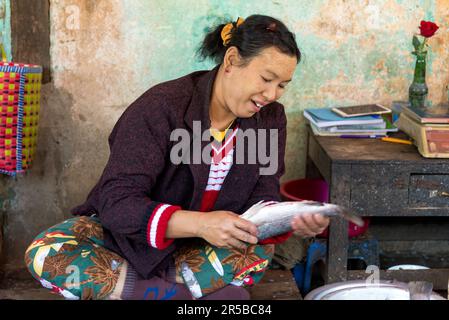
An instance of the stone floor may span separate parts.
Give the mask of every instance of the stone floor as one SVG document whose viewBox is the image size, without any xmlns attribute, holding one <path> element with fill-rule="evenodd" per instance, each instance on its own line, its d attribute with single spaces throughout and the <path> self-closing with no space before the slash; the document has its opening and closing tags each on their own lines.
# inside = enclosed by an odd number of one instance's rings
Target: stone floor
<svg viewBox="0 0 449 320">
<path fill-rule="evenodd" d="M 18 269 L 5 274 L 0 271 L 0 299 L 17 300 L 62 300 L 63 298 L 47 289 L 42 287 L 30 274 L 26 269 Z"/>
<path fill-rule="evenodd" d="M 302 298 L 300 293 L 292 280 L 291 276 L 281 271 L 273 270 L 269 270 L 266 276 L 259 284 L 253 287 L 253 290 L 250 290 L 252 299 L 263 300 L 301 300 Z M 19 279 L 6 279 L 0 283 L 0 300 L 4 299 L 11 300 L 64 300 L 61 296 L 53 293 L 49 290 L 44 288 L 36 281 L 30 277 L 21 276 Z M 445 298 L 449 297 L 447 291 L 438 291 L 436 292 Z"/>
<path fill-rule="evenodd" d="M 301 294 L 296 284 L 292 274 L 289 270 L 273 270 L 269 269 L 271 270 L 267 270 L 264 276 L 260 282 L 253 286 L 249 288 L 250 295 L 252 300 L 302 300 Z"/>
<path fill-rule="evenodd" d="M 0 299 L 15 300 L 63 300 L 63 298 L 58 295 L 53 293 L 49 290 L 42 287 L 38 282 L 33 279 L 25 280 L 22 279 L 18 280 L 13 280 L 9 279 L 4 281 L 0 284 Z"/>
<path fill-rule="evenodd" d="M 266 277 L 264 277 L 263 281 L 250 290 L 252 299 L 263 300 L 301 300 L 301 296 L 289 271 L 273 270 L 268 270 Z M 38 282 L 31 278 L 21 275 L 19 279 L 6 279 L 0 283 L 0 299 L 15 300 L 63 300 L 63 298 L 47 289 L 43 288 Z"/>
</svg>

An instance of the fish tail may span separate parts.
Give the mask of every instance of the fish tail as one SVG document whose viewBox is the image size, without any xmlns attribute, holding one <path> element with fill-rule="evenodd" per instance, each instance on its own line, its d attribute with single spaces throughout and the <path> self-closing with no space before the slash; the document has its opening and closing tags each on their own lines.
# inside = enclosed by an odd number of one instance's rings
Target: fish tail
<svg viewBox="0 0 449 320">
<path fill-rule="evenodd" d="M 345 219 L 351 222 L 360 227 L 362 227 L 364 226 L 364 222 L 362 218 L 349 211 L 348 209 L 344 208 L 343 207 L 340 213 Z"/>
</svg>

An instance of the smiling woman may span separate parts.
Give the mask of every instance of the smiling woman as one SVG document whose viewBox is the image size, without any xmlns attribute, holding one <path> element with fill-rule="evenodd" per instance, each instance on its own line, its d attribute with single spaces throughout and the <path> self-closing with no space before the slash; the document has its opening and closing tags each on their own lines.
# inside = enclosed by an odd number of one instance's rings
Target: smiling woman
<svg viewBox="0 0 449 320">
<path fill-rule="evenodd" d="M 291 81 L 296 66 L 300 61 L 301 55 L 296 43 L 294 34 L 290 32 L 282 22 L 271 17 L 259 15 L 253 15 L 244 20 L 239 18 L 235 24 L 220 25 L 210 32 L 205 38 L 199 52 L 202 57 L 214 59 L 220 66 L 214 86 L 210 109 L 212 125 L 218 129 L 223 128 L 237 117 L 247 118 L 281 97 L 287 84 Z"/>
<path fill-rule="evenodd" d="M 292 232 L 260 241 L 257 237 L 257 225 L 238 216 L 256 203 L 263 201 L 281 201 L 279 179 L 285 173 L 284 160 L 286 137 L 286 116 L 283 106 L 277 101 L 290 81 L 301 56 L 292 33 L 278 20 L 267 16 L 253 15 L 244 20 L 221 25 L 207 35 L 201 48 L 202 56 L 214 59 L 218 64 L 213 70 L 196 72 L 152 87 L 127 108 L 116 124 L 109 138 L 111 154 L 102 175 L 83 203 L 71 211 L 76 216 L 40 233 L 26 251 L 25 262 L 31 273 L 42 285 L 71 299 L 248 299 L 248 294 L 243 287 L 259 281 L 273 254 L 273 244 L 285 241 Z M 202 149 L 209 143 L 212 151 L 206 154 L 208 161 L 173 162 L 170 156 L 174 145 L 171 137 L 176 130 L 190 133 L 188 159 L 203 159 Z M 305 237 L 322 233 L 329 221 L 322 216 L 304 215 L 291 223 L 291 230 Z M 274 172 L 261 174 L 266 165 L 263 159 L 250 160 L 249 155 L 266 145 L 270 147 L 270 155 L 274 154 L 276 164 Z M 244 152 L 243 163 L 237 160 L 240 138 L 246 136 L 247 131 L 257 132 L 256 138 Z M 196 149 L 194 142 L 197 125 L 205 129 L 208 136 Z M 271 130 L 276 130 L 273 144 L 262 137 L 271 137 Z"/>
</svg>

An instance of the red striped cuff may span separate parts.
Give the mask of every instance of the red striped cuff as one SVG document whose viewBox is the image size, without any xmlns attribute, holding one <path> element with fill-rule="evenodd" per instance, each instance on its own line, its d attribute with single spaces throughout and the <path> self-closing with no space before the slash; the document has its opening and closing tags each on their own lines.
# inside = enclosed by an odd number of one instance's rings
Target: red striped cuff
<svg viewBox="0 0 449 320">
<path fill-rule="evenodd" d="M 146 228 L 146 240 L 149 245 L 157 249 L 162 250 L 166 248 L 173 243 L 174 239 L 169 239 L 165 238 L 166 231 L 168 224 L 168 222 L 174 212 L 181 209 L 181 207 L 162 203 L 158 203 L 155 208 L 151 211 Z"/>
</svg>

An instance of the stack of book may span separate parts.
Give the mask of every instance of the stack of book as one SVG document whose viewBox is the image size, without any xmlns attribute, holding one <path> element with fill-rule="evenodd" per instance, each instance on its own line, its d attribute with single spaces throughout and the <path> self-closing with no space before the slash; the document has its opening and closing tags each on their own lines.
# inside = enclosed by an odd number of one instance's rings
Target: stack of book
<svg viewBox="0 0 449 320">
<path fill-rule="evenodd" d="M 398 127 L 412 138 L 420 153 L 423 157 L 430 158 L 449 158 L 449 103 L 446 103 L 426 108 L 418 108 L 414 106 L 403 106 L 399 119 L 396 123 Z"/>
<path fill-rule="evenodd" d="M 305 109 L 304 114 L 305 118 L 309 120 L 312 129 L 315 135 L 324 136 L 373 136 L 377 137 L 386 136 L 388 132 L 397 132 L 398 130 L 387 118 L 380 115 L 373 115 L 350 117 L 342 117 L 328 108 L 320 108 L 316 109 Z"/>
<path fill-rule="evenodd" d="M 402 107 L 402 112 L 411 118 L 420 123 L 446 124 L 449 124 L 449 105 L 444 104 L 429 108 L 424 109 L 422 108 L 418 108 L 410 105 Z"/>
</svg>

